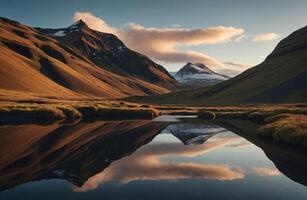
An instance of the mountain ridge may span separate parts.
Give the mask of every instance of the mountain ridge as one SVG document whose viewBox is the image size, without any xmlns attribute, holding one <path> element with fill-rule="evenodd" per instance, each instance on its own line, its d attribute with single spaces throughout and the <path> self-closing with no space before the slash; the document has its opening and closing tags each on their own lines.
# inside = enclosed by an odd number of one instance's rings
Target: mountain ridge
<svg viewBox="0 0 307 200">
<path fill-rule="evenodd" d="M 67 28 L 53 29 L 36 28 L 41 32 L 55 38 L 63 43 L 76 50 L 83 55 L 85 55 L 91 62 L 104 69 L 120 75 L 131 76 L 163 86 L 168 87 L 173 87 L 168 83 L 170 82 L 175 84 L 170 74 L 162 66 L 155 63 L 146 56 L 131 50 L 115 35 L 110 33 L 105 33 L 91 29 L 81 20 L 79 20 Z M 148 67 L 148 71 L 146 71 Z"/>
</svg>

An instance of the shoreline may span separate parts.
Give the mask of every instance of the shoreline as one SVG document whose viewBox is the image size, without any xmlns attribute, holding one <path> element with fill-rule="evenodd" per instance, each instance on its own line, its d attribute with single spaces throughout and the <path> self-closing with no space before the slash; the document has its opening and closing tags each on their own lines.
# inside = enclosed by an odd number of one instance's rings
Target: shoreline
<svg viewBox="0 0 307 200">
<path fill-rule="evenodd" d="M 219 120 L 241 120 L 250 121 L 258 124 L 259 125 L 256 130 L 252 130 L 257 137 L 277 143 L 289 145 L 294 147 L 303 149 L 307 149 L 307 107 L 303 107 L 301 105 L 298 107 L 285 107 L 275 106 L 259 108 L 247 108 L 237 107 L 206 109 L 201 110 L 198 115 L 198 118 L 208 120 L 218 121 Z"/>
<path fill-rule="evenodd" d="M 304 149 L 307 149 L 307 104 L 281 104 L 273 105 L 235 106 L 213 107 L 190 107 L 148 104 L 134 103 L 112 100 L 103 100 L 99 101 L 67 101 L 34 103 L 0 102 L 0 125 L 11 124 L 46 124 L 63 123 L 90 122 L 99 121 L 149 119 L 149 120 L 161 115 L 197 115 L 199 119 L 206 120 L 241 120 L 250 121 L 259 124 L 255 134 L 259 138 Z"/>
<path fill-rule="evenodd" d="M 98 102 L 92 101 L 94 102 L 73 102 L 51 103 L 14 103 L 0 104 L 0 124 L 19 124 L 28 123 L 49 124 L 53 123 L 60 122 L 72 123 L 76 121 L 84 121 L 107 120 L 136 119 L 151 119 L 161 114 L 158 110 L 150 107 L 145 107 L 141 105 L 132 104 L 128 104 L 124 102 L 108 101 L 102 101 Z"/>
</svg>

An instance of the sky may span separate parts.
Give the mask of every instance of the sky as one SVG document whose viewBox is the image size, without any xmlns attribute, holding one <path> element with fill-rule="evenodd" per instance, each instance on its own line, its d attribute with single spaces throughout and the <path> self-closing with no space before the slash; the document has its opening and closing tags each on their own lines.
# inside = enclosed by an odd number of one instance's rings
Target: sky
<svg viewBox="0 0 307 200">
<path fill-rule="evenodd" d="M 237 73 L 262 62 L 268 54 L 272 51 L 279 41 L 291 33 L 307 24 L 307 0 L 232 0 L 191 0 L 187 1 L 181 0 L 157 0 L 153 1 L 137 0 L 60 0 L 45 1 L 37 0 L 0 0 L 0 16 L 12 19 L 31 26 L 56 28 L 69 26 L 77 20 L 81 19 L 94 29 L 115 34 L 130 48 L 145 54 L 166 68 L 170 71 L 175 71 L 182 67 L 186 62 L 201 62 L 219 72 L 233 75 Z"/>
</svg>

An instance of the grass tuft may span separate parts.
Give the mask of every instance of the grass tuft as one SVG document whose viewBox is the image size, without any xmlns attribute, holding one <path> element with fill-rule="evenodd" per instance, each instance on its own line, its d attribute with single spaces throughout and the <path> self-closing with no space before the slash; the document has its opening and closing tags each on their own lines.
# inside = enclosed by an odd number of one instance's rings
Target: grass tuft
<svg viewBox="0 0 307 200">
<path fill-rule="evenodd" d="M 66 116 L 66 120 L 71 121 L 77 120 L 82 118 L 83 115 L 75 108 L 74 107 L 70 107 L 66 106 L 68 107 L 58 107 L 65 115 Z"/>
</svg>

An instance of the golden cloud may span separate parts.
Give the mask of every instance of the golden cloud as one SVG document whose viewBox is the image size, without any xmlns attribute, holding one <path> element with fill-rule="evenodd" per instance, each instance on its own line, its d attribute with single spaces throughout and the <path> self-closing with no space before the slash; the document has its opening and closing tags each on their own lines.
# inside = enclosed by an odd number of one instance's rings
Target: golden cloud
<svg viewBox="0 0 307 200">
<path fill-rule="evenodd" d="M 100 18 L 95 16 L 92 14 L 88 12 L 75 12 L 73 18 L 75 21 L 82 20 L 91 28 L 98 31 L 103 32 L 115 34 L 118 34 L 117 29 L 108 25 L 104 20 Z"/>
<path fill-rule="evenodd" d="M 224 64 L 227 65 L 233 66 L 238 70 L 245 69 L 251 67 L 251 65 L 247 64 L 239 63 L 241 62 L 229 61 L 225 61 Z"/>
<path fill-rule="evenodd" d="M 253 170 L 255 173 L 261 176 L 277 176 L 281 174 L 280 171 L 279 172 L 276 168 L 266 167 L 254 167 Z"/>
<path fill-rule="evenodd" d="M 263 34 L 255 35 L 252 40 L 252 41 L 257 42 L 262 42 L 276 40 L 280 38 L 281 36 L 280 34 L 274 33 L 265 33 Z"/>
</svg>

